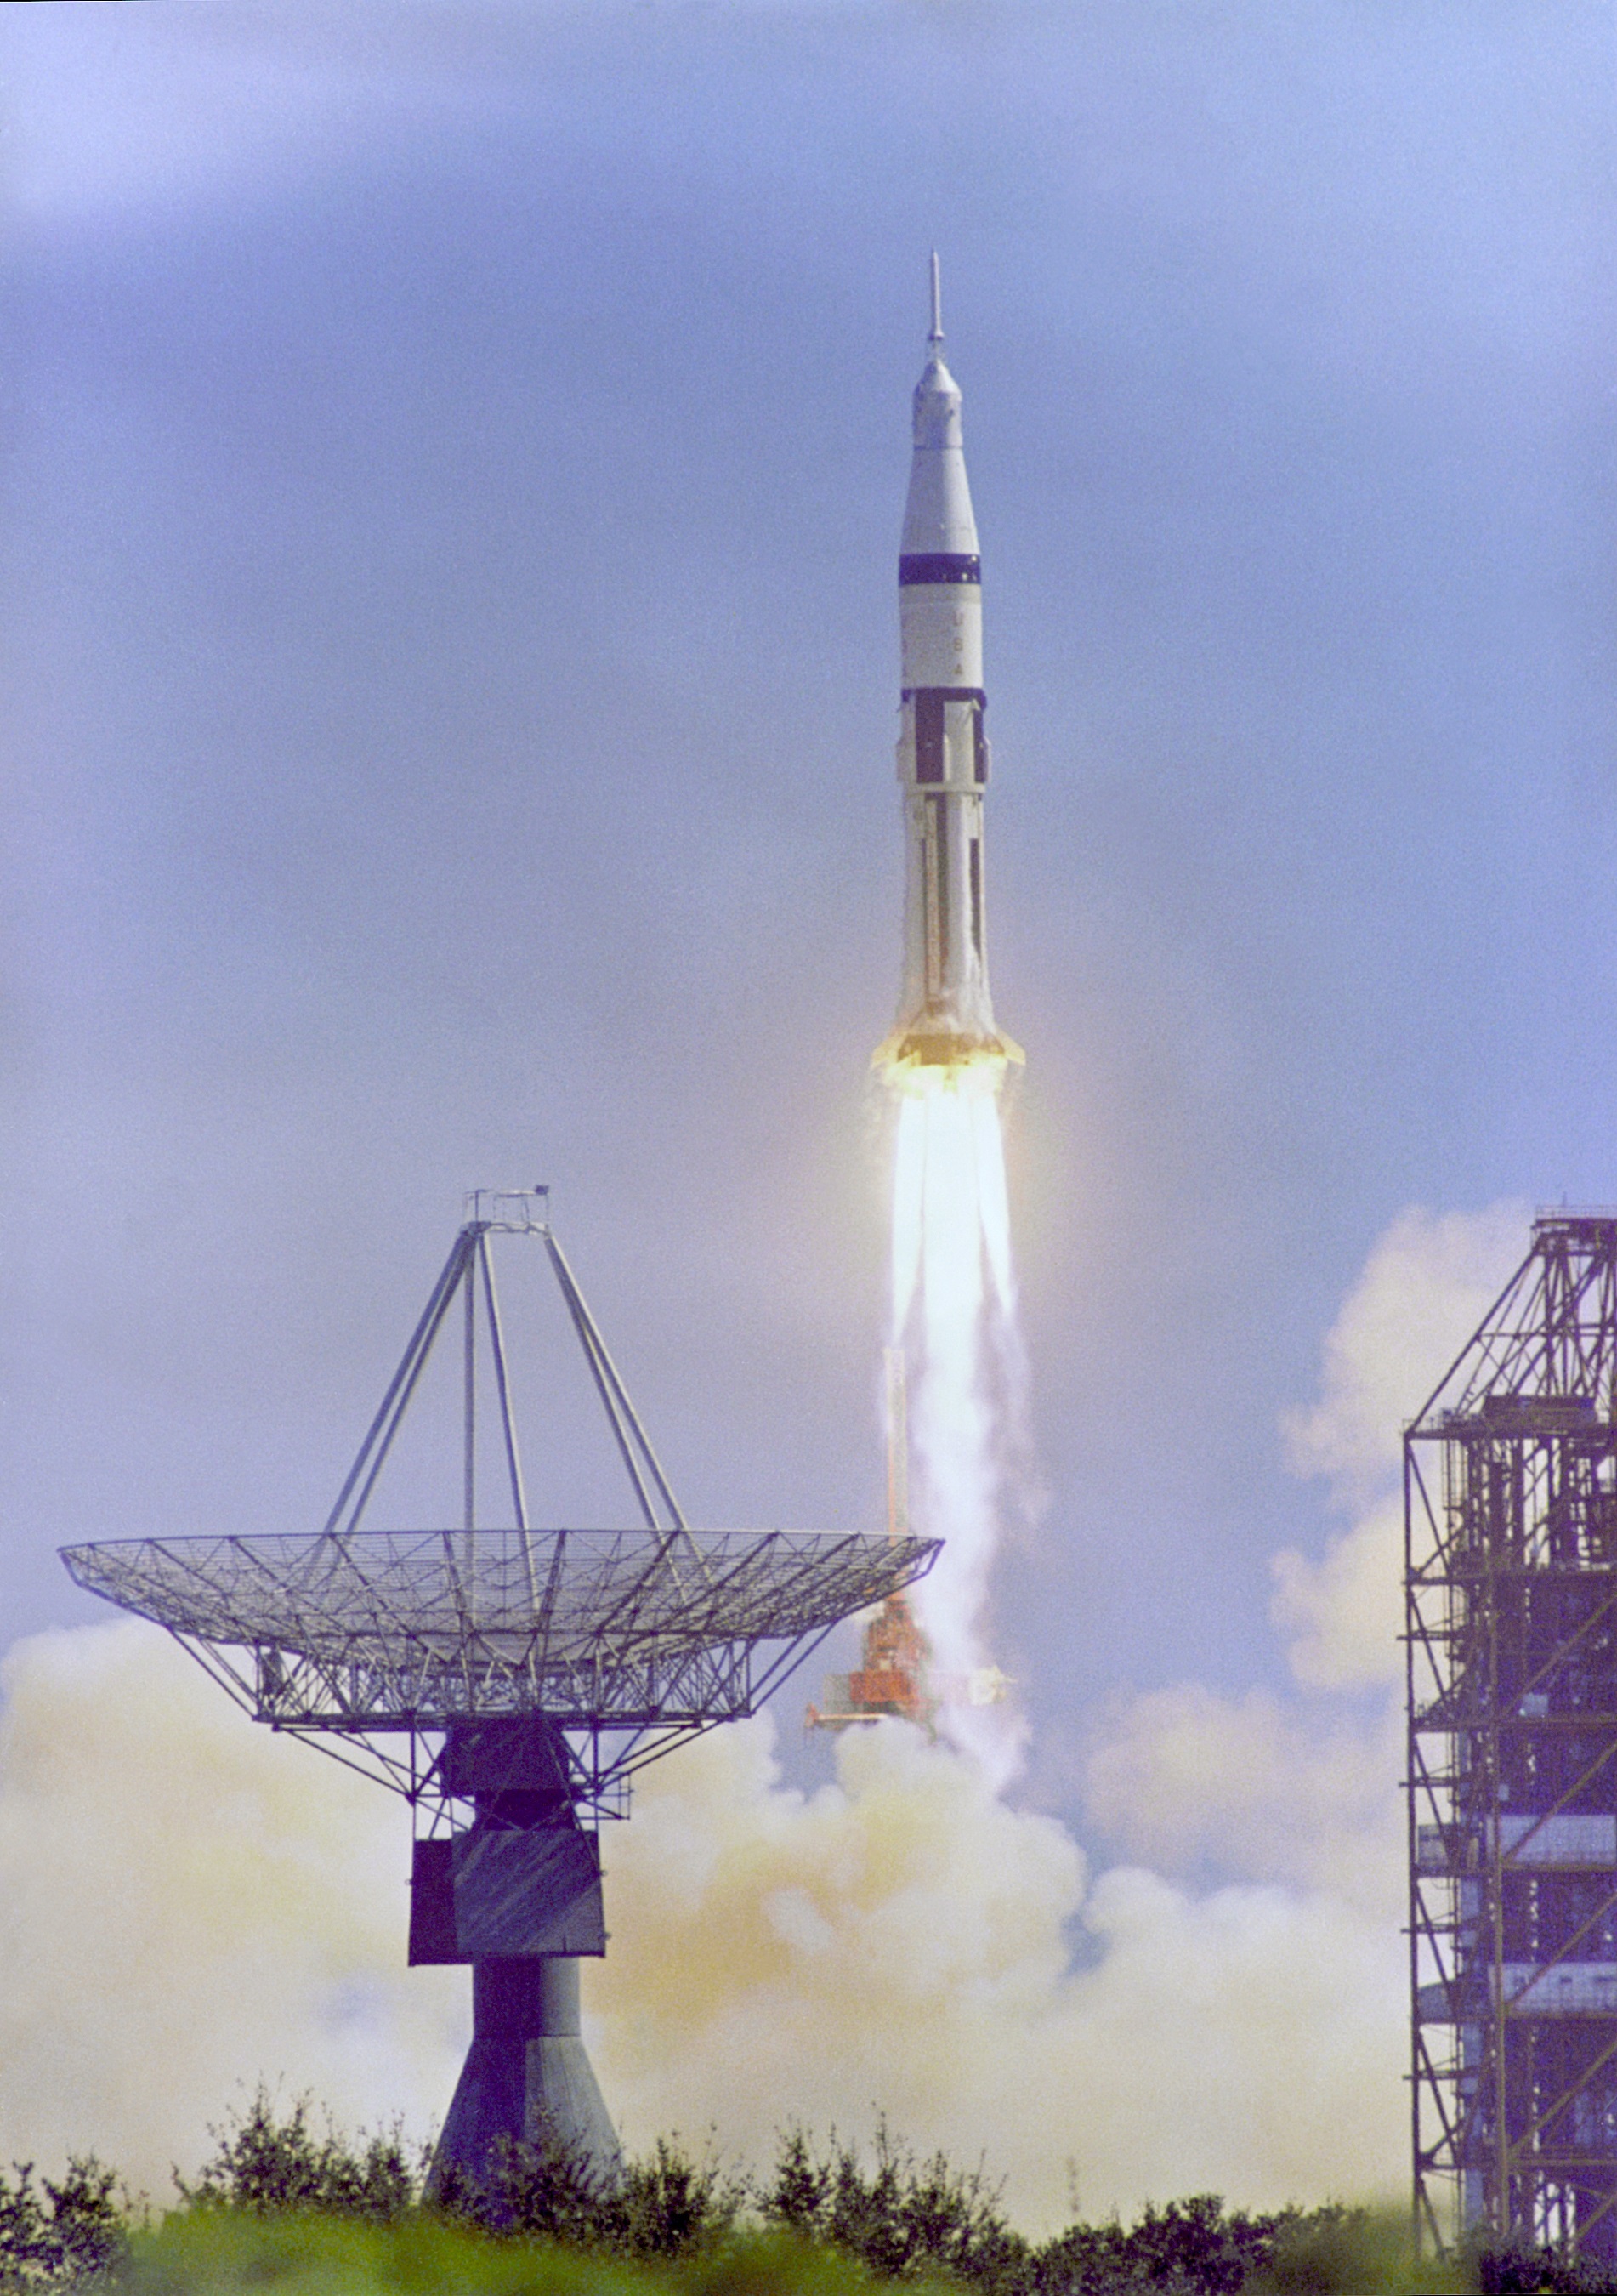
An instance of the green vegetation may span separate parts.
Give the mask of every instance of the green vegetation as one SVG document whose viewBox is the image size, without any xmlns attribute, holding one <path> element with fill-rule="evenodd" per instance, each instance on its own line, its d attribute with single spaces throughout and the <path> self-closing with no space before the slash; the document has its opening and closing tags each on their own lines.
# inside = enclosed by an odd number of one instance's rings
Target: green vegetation
<svg viewBox="0 0 1617 2296">
<path fill-rule="evenodd" d="M 1402 2221 L 1336 2206 L 1249 2216 L 1205 2195 L 1147 2210 L 1134 2226 L 1075 2224 L 1045 2243 L 1030 2243 L 1005 2221 L 999 2192 L 980 2170 L 960 2172 L 941 2154 L 920 2161 L 880 2128 L 870 2160 L 834 2137 L 821 2150 L 800 2129 L 787 2132 L 767 2176 L 745 2176 L 666 2140 L 608 2185 L 552 2142 L 510 2146 L 481 2185 L 457 2179 L 426 2200 L 423 2161 L 394 2130 L 352 2144 L 331 2128 L 317 2132 L 306 2100 L 283 2111 L 263 2091 L 216 2136 L 216 2152 L 192 2184 L 176 2177 L 180 2203 L 155 2223 L 99 2161 L 76 2159 L 59 2185 L 23 2167 L 0 2178 L 0 2296 L 875 2296 L 899 2284 L 913 2296 L 1581 2296 L 1611 2284 L 1549 2251 L 1494 2247 L 1447 2268 L 1415 2259 Z"/>
<path fill-rule="evenodd" d="M 73 2157 L 60 2185 L 44 2178 L 36 2185 L 31 2163 L 17 2166 L 13 2181 L 0 2172 L 0 2288 L 7 2292 L 77 2288 L 103 2275 L 124 2259 L 136 2210 L 115 2173 L 91 2158 Z"/>
</svg>

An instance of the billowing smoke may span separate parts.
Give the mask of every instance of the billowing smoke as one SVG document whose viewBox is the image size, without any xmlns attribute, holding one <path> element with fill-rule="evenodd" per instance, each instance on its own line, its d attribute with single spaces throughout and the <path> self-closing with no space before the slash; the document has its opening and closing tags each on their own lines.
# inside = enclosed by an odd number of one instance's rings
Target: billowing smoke
<svg viewBox="0 0 1617 2296">
<path fill-rule="evenodd" d="M 1507 1201 L 1474 1216 L 1407 1211 L 1382 1238 L 1326 1342 L 1321 1398 L 1312 1410 L 1289 1418 L 1286 1428 L 1293 1463 L 1300 1472 L 1327 1477 L 1339 1510 L 1352 1525 L 1318 1567 L 1291 1551 L 1276 1557 L 1276 1623 L 1291 1636 L 1290 1659 L 1297 1680 L 1314 1688 L 1354 1689 L 1392 1684 L 1401 1674 L 1402 1525 L 1401 1472 L 1402 1426 L 1433 1391 L 1523 1255 L 1530 1215 L 1526 1206 Z"/>
<path fill-rule="evenodd" d="M 1401 1955 L 1354 1906 L 1326 1891 L 1229 1888 L 1200 1899 L 1144 1869 L 1120 1868 L 1091 1881 L 1072 1838 L 1050 1819 L 1009 1809 L 972 1758 L 893 1722 L 841 1742 L 838 1784 L 807 1798 L 780 1785 L 765 1722 L 700 1743 L 650 1777 L 633 1823 L 609 1844 L 614 1951 L 592 1984 L 600 2070 L 633 2141 L 670 2124 L 749 2152 L 788 2119 L 867 2136 L 879 2111 L 914 2142 L 1005 2177 L 1008 2205 L 1025 2226 L 1051 2228 L 1078 2202 L 1093 2214 L 1210 2185 L 1251 2201 L 1391 2187 L 1401 2160 L 1393 2048 L 1402 1996 Z"/>
<path fill-rule="evenodd" d="M 206 2151 L 208 2129 L 262 2077 L 290 2098 L 306 2089 L 349 2125 L 380 2125 L 402 2111 L 421 2133 L 446 2105 L 465 2030 L 464 1973 L 404 1968 L 410 1824 L 404 1804 L 314 1751 L 254 1726 L 159 1629 L 133 1621 L 37 1636 L 14 1645 L 4 1662 L 0 1751 L 0 2157 L 58 2164 L 68 2150 L 96 2149 L 156 2197 L 170 2196 L 170 2165 L 193 2168 Z"/>
<path fill-rule="evenodd" d="M 1278 1562 L 1276 1621 L 1290 1640 L 1296 1690 L 1231 1701 L 1189 1684 L 1098 1715 L 1082 1784 L 1094 1834 L 1130 1862 L 1095 1873 L 1055 1820 L 1009 1808 L 978 1760 L 893 1722 L 843 1740 L 837 1784 L 807 1796 L 780 1782 L 767 1718 L 715 1734 L 645 1774 L 633 1821 L 608 1835 L 610 1956 L 586 1969 L 586 2013 L 604 2088 L 634 2145 L 671 2127 L 755 2161 L 789 2120 L 863 2137 L 881 2111 L 910 2142 L 985 2163 L 1030 2229 L 1139 2202 L 1213 2187 L 1245 2204 L 1396 2191 L 1406 2179 L 1405 2027 L 1395 1664 L 1397 1436 L 1522 1250 L 1525 1220 L 1513 1208 L 1466 1220 L 1408 1215 L 1378 1246 L 1327 1343 L 1321 1402 L 1289 1430 L 1298 1465 L 1334 1479 L 1344 1529 L 1323 1562 Z M 314 2091 L 350 2123 L 402 2111 L 421 2135 L 446 2106 L 467 2026 L 465 1973 L 404 1968 L 407 1821 L 379 1789 L 249 1724 L 156 1633 L 131 1624 L 40 1636 L 12 1650 L 0 1741 L 0 2154 L 57 2161 L 69 2145 L 98 2147 L 161 2192 L 170 2161 L 196 2161 L 207 2123 L 260 2074 Z"/>
</svg>

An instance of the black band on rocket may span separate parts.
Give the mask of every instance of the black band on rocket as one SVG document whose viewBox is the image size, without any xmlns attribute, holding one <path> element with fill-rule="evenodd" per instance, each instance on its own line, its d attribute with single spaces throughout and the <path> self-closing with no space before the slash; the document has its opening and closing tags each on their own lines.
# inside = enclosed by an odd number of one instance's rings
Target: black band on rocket
<svg viewBox="0 0 1617 2296">
<path fill-rule="evenodd" d="M 918 585 L 979 584 L 981 579 L 981 562 L 978 554 L 941 553 L 902 555 L 900 560 L 899 580 L 901 587 Z"/>
</svg>

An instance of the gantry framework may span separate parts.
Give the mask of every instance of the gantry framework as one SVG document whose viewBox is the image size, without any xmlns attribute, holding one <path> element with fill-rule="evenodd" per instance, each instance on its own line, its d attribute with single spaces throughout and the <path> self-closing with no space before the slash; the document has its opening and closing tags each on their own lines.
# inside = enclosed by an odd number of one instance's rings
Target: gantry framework
<svg viewBox="0 0 1617 2296">
<path fill-rule="evenodd" d="M 543 1191 L 477 1194 L 323 1531 L 301 1536 L 181 1538 L 100 1542 L 63 1550 L 66 1565 L 79 1585 L 166 1628 L 255 1718 L 322 1744 L 419 1801 L 434 1802 L 441 1739 L 453 1725 L 539 1716 L 567 1733 L 577 1801 L 600 1814 L 620 1814 L 629 1775 L 686 1735 L 753 1711 L 839 1621 L 923 1575 L 938 1543 L 877 1533 L 698 1529 L 688 1525 L 550 1226 Z M 529 1523 L 507 1348 L 489 1244 L 492 1234 L 529 1237 L 544 1249 L 642 1516 L 633 1529 L 541 1529 Z M 464 1521 L 453 1528 L 387 1531 L 361 1525 L 437 1339 L 460 1324 Z M 476 1469 L 482 1389 L 492 1382 L 508 1528 L 479 1526 Z"/>
<path fill-rule="evenodd" d="M 1563 2243 L 1617 2267 L 1617 1211 L 1543 1213 L 1534 1223 L 1529 1254 L 1405 1439 L 1413 2134 L 1416 2205 L 1424 2233 L 1442 2248 L 1470 2230 Z"/>
</svg>

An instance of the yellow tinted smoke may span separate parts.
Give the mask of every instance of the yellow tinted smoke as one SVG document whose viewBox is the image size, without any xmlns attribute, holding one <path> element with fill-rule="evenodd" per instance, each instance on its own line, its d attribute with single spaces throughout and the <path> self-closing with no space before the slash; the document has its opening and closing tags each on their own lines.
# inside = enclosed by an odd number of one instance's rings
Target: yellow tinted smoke
<svg viewBox="0 0 1617 2296">
<path fill-rule="evenodd" d="M 351 2125 L 404 2111 L 421 2128 L 445 2106 L 461 2038 L 463 1974 L 404 1968 L 410 1828 L 404 1805 L 313 1751 L 254 1726 L 159 1630 L 133 1621 L 32 1637 L 14 1646 L 4 1662 L 0 1756 L 0 2158 L 59 2163 L 68 2149 L 96 2149 L 159 2197 L 167 2193 L 171 2164 L 195 2165 L 208 2127 L 261 2078 L 312 2092 Z"/>
</svg>

